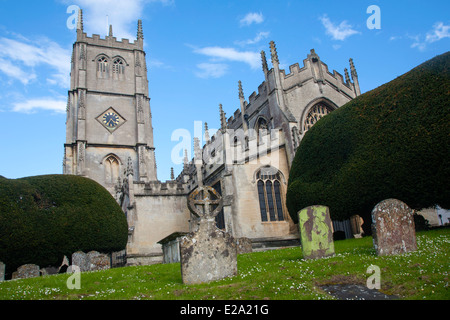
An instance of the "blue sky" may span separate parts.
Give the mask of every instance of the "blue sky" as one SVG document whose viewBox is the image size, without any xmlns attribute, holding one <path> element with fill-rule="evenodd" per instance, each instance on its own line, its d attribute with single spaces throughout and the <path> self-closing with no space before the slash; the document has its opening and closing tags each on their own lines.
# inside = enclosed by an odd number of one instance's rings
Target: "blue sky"
<svg viewBox="0 0 450 320">
<path fill-rule="evenodd" d="M 238 81 L 242 81 L 246 100 L 264 79 L 259 53 L 262 49 L 269 53 L 269 41 L 275 41 L 281 65 L 288 72 L 289 66 L 297 62 L 301 65 L 312 47 L 330 69 L 343 73 L 350 57 L 354 59 L 362 92 L 367 92 L 397 77 L 423 62 L 450 49 L 450 1 L 410 1 L 362 0 L 349 1 L 221 0 L 130 0 L 126 1 L 98 0 L 18 1 L 0 0 L 0 175 L 10 178 L 44 174 L 62 173 L 63 145 L 65 141 L 65 111 L 69 81 L 71 48 L 76 37 L 75 30 L 67 27 L 72 13 L 66 11 L 70 5 L 82 7 L 84 14 L 84 29 L 90 37 L 95 32 L 103 37 L 107 34 L 108 22 L 113 25 L 114 37 L 135 40 L 137 20 L 142 18 L 143 24 L 156 152 L 159 180 L 165 180 L 170 178 L 170 167 L 174 167 L 177 176 L 182 166 L 172 161 L 171 152 L 180 141 L 171 141 L 172 133 L 177 129 L 187 129 L 194 136 L 194 121 L 206 121 L 212 131 L 219 126 L 219 102 L 229 118 L 239 106 Z M 367 12 L 367 8 L 375 4 L 380 10 L 380 29 L 369 29 L 367 23 L 374 11 Z"/>
</svg>

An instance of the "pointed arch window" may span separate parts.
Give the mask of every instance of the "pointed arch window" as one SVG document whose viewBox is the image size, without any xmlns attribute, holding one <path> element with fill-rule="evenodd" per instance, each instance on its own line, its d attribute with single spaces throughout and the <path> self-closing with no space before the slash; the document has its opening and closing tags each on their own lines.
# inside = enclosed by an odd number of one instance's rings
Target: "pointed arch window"
<svg viewBox="0 0 450 320">
<path fill-rule="evenodd" d="M 265 118 L 261 117 L 262 118 L 259 118 L 256 125 L 257 137 L 258 144 L 262 143 L 262 137 L 267 135 L 269 132 L 269 126 L 267 121 Z"/>
<path fill-rule="evenodd" d="M 112 68 L 113 74 L 117 74 L 120 75 L 124 74 L 125 70 L 125 65 L 124 61 L 120 58 L 115 58 L 113 62 L 113 64 Z"/>
<path fill-rule="evenodd" d="M 108 59 L 106 57 L 102 56 L 97 59 L 97 71 L 101 73 L 105 73 L 108 72 Z"/>
<path fill-rule="evenodd" d="M 104 160 L 105 172 L 105 182 L 108 184 L 115 184 L 117 181 L 119 177 L 120 171 L 120 164 L 118 160 L 114 155 L 110 155 Z"/>
<path fill-rule="evenodd" d="M 256 175 L 258 194 L 260 208 L 261 220 L 263 221 L 285 221 L 285 211 L 282 200 L 281 175 L 279 171 L 272 167 L 266 167 L 259 170 Z"/>
<path fill-rule="evenodd" d="M 309 130 L 316 122 L 326 115 L 332 112 L 333 110 L 325 104 L 322 102 L 320 102 L 311 107 L 304 121 L 304 126 L 303 124 L 304 132 L 305 132 Z"/>
</svg>

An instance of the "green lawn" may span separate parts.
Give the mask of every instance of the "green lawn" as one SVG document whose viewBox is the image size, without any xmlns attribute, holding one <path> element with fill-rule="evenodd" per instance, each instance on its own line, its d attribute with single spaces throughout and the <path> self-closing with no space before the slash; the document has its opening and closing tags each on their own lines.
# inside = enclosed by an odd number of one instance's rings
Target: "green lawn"
<svg viewBox="0 0 450 320">
<path fill-rule="evenodd" d="M 372 237 L 335 241 L 336 256 L 318 260 L 303 260 L 301 248 L 291 248 L 238 255 L 238 268 L 239 274 L 235 277 L 200 285 L 183 285 L 181 278 L 179 263 L 170 264 L 119 268 L 103 271 L 81 273 L 81 288 L 69 290 L 66 285 L 69 275 L 65 274 L 28 279 L 0 282 L 0 300 L 43 299 L 47 300 L 60 299 L 152 299 L 161 300 L 172 299 L 257 300 L 270 299 L 303 300 L 334 299 L 321 289 L 319 285 L 342 283 L 353 283 L 365 285 L 370 274 L 365 272 L 370 265 L 377 265 L 381 271 L 381 292 L 391 295 L 396 295 L 403 299 L 433 299 L 450 300 L 450 295 L 448 286 L 450 265 L 449 257 L 450 249 L 450 228 L 417 233 L 418 251 L 397 256 L 377 257 L 373 248 Z"/>
</svg>

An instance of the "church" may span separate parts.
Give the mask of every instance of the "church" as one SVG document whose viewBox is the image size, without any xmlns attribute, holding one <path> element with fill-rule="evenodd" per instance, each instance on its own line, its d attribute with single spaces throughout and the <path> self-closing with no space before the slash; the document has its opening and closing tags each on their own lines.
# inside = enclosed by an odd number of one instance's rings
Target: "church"
<svg viewBox="0 0 450 320">
<path fill-rule="evenodd" d="M 70 88 L 68 94 L 63 173 L 88 177 L 103 185 L 116 199 L 127 217 L 129 234 L 126 250 L 128 265 L 163 263 L 162 240 L 176 242 L 179 236 L 197 229 L 197 219 L 188 209 L 188 196 L 197 188 L 199 178 L 204 185 L 211 186 L 223 197 L 223 207 L 216 219 L 216 225 L 236 238 L 249 238 L 254 248 L 265 248 L 298 244 L 298 228 L 290 218 L 285 202 L 289 172 L 297 148 L 303 136 L 319 119 L 361 94 L 353 59 L 349 60 L 350 74 L 346 68 L 343 75 L 335 71 L 331 72 L 312 48 L 301 66 L 297 63 L 290 66 L 288 73 L 280 68 L 276 44 L 271 40 L 269 49 L 272 68 L 268 67 L 266 53 L 261 50 L 261 62 L 264 79 L 255 92 L 246 98 L 241 81 L 237 81 L 237 96 L 241 106 L 227 119 L 222 105 L 218 105 L 221 127 L 214 135 L 210 136 L 206 122 L 204 130 L 205 144 L 200 146 L 198 139 L 194 141 L 194 159 L 189 159 L 185 155 L 183 171 L 176 176 L 172 173 L 170 180 L 164 182 L 157 179 L 155 150 L 147 75 L 146 54 L 143 48 L 144 35 L 141 20 L 137 25 L 137 38 L 133 43 L 126 39 L 117 40 L 110 25 L 109 34 L 103 38 L 96 34 L 89 37 L 83 30 L 82 13 L 80 9 L 77 27 L 77 38 L 73 45 Z"/>
</svg>

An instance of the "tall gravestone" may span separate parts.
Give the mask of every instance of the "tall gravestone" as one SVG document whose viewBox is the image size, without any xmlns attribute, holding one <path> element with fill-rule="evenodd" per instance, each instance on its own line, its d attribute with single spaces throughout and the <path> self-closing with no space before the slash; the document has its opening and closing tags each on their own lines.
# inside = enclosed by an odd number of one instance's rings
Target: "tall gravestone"
<svg viewBox="0 0 450 320">
<path fill-rule="evenodd" d="M 325 206 L 315 205 L 303 209 L 298 213 L 299 217 L 299 223 L 301 242 L 304 259 L 316 259 L 334 255 L 335 253 L 334 248 L 332 224 L 329 212 L 329 208 Z"/>
<path fill-rule="evenodd" d="M 388 199 L 378 203 L 372 211 L 372 227 L 373 243 L 378 256 L 387 255 L 394 255 L 417 250 L 417 245 L 416 241 L 415 228 L 412 209 L 402 201 L 395 199 Z"/>
<path fill-rule="evenodd" d="M 232 276 L 237 275 L 237 247 L 235 239 L 228 233 L 217 228 L 215 222 L 215 217 L 220 211 L 223 205 L 222 198 L 216 190 L 208 186 L 203 186 L 200 165 L 197 169 L 198 179 L 198 188 L 192 192 L 188 199 L 188 206 L 191 212 L 199 218 L 199 226 L 197 231 L 188 234 L 180 240 L 180 258 L 182 279 L 184 284 L 195 284 L 208 282 L 221 279 Z"/>
</svg>

